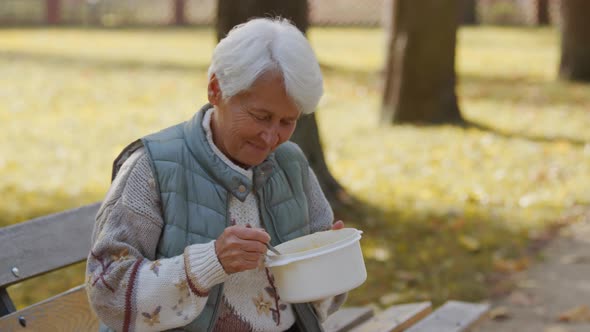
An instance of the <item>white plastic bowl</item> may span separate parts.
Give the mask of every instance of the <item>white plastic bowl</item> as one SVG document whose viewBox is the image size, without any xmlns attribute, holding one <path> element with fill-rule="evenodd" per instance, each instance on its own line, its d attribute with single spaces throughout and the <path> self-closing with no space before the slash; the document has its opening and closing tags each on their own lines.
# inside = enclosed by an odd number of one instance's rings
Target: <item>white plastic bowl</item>
<svg viewBox="0 0 590 332">
<path fill-rule="evenodd" d="M 347 292 L 361 285 L 366 279 L 367 275 L 360 245 L 362 231 L 352 228 L 318 232 L 289 241 L 276 246 L 281 255 L 275 255 L 269 251 L 266 264 L 274 275 L 276 287 L 281 300 L 290 303 L 297 303 L 308 302 L 326 298 Z"/>
</svg>

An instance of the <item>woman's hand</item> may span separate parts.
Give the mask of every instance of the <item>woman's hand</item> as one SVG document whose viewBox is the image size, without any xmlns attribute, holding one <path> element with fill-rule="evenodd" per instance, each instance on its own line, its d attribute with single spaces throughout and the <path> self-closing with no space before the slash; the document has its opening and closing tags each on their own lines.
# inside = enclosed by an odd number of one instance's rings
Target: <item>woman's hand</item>
<svg viewBox="0 0 590 332">
<path fill-rule="evenodd" d="M 344 222 L 341 220 L 339 220 L 335 222 L 332 225 L 331 230 L 336 230 L 344 228 Z"/>
<path fill-rule="evenodd" d="M 229 274 L 257 268 L 267 251 L 266 243 L 270 242 L 270 236 L 262 229 L 252 228 L 240 225 L 227 227 L 215 242 L 215 248 L 218 259 L 227 274 Z"/>
</svg>

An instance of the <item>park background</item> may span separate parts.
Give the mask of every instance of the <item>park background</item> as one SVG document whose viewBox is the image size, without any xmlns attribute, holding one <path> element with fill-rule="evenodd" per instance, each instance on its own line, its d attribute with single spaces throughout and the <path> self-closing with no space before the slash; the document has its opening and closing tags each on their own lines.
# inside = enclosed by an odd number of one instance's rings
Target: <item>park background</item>
<svg viewBox="0 0 590 332">
<path fill-rule="evenodd" d="M 454 60 L 456 73 L 455 91 L 462 121 L 390 121 L 382 109 L 391 37 L 391 9 L 396 1 L 309 0 L 309 27 L 307 33 L 325 74 L 325 93 L 316 115 L 325 163 L 338 186 L 331 197 L 338 216 L 365 232 L 362 243 L 369 278 L 364 285 L 350 293 L 348 304 L 382 307 L 395 303 L 429 300 L 438 305 L 449 299 L 481 301 L 508 293 L 516 285 L 512 275 L 543 259 L 539 251 L 564 225 L 588 218 L 590 194 L 590 84 L 560 74 L 563 21 L 560 12 L 564 2 L 579 6 L 579 13 L 590 13 L 586 1 L 495 0 L 461 1 Z M 0 0 L 0 191 L 0 226 L 7 226 L 36 217 L 100 201 L 109 187 L 112 161 L 126 144 L 146 134 L 188 119 L 206 100 L 207 68 L 216 39 L 217 0 L 168 1 L 162 0 Z M 18 309 L 83 283 L 84 263 L 7 288 Z M 437 39 L 436 18 L 428 14 L 430 1 L 423 1 L 413 9 L 424 10 L 420 25 L 427 27 L 422 37 Z M 439 54 L 432 51 L 428 58 L 435 62 Z"/>
</svg>

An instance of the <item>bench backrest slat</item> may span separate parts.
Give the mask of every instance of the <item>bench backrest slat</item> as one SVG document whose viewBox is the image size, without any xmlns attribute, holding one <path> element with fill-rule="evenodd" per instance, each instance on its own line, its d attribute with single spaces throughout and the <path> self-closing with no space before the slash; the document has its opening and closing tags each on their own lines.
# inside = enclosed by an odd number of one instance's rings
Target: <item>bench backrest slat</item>
<svg viewBox="0 0 590 332">
<path fill-rule="evenodd" d="M 90 249 L 90 242 L 95 216 L 101 203 L 97 203 L 47 216 L 42 217 L 7 227 L 0 228 L 0 289 L 10 285 L 41 274 L 82 261 L 86 258 Z M 14 268 L 18 269 L 17 273 L 12 272 Z"/>
<path fill-rule="evenodd" d="M 94 314 L 89 306 L 86 293 L 82 285 L 59 295 L 19 311 L 0 318 L 0 331 L 93 331 L 97 331 L 99 323 L 97 318 Z"/>
</svg>

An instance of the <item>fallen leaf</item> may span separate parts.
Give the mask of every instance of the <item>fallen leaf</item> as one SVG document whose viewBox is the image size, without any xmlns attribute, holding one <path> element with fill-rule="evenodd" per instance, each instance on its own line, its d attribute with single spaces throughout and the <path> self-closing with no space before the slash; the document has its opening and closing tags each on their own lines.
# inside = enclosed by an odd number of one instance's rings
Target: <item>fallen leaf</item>
<svg viewBox="0 0 590 332">
<path fill-rule="evenodd" d="M 539 284 L 537 281 L 530 279 L 524 279 L 526 280 L 521 280 L 518 284 L 519 287 L 529 289 L 539 288 Z"/>
<path fill-rule="evenodd" d="M 563 327 L 557 326 L 551 326 L 544 329 L 544 332 L 568 332 L 569 330 Z"/>
<path fill-rule="evenodd" d="M 398 293 L 389 293 L 380 297 L 380 303 L 385 306 L 391 305 L 392 304 L 400 300 L 402 296 Z"/>
<path fill-rule="evenodd" d="M 543 306 L 538 306 L 533 308 L 533 311 L 536 315 L 546 317 L 547 315 L 547 309 Z"/>
<path fill-rule="evenodd" d="M 586 305 L 579 305 L 568 310 L 560 314 L 557 321 L 570 322 L 590 322 L 590 308 Z"/>
<path fill-rule="evenodd" d="M 574 231 L 570 228 L 564 228 L 559 230 L 559 236 L 567 238 L 571 238 L 575 236 L 575 235 Z"/>
<path fill-rule="evenodd" d="M 560 263 L 568 265 L 573 264 L 583 264 L 590 263 L 590 256 L 586 255 L 574 254 L 567 254 L 569 255 L 565 255 L 560 258 Z"/>
<path fill-rule="evenodd" d="M 512 292 L 508 299 L 509 302 L 515 305 L 522 306 L 529 306 L 535 303 L 535 300 L 532 295 L 526 293 L 522 291 L 516 291 Z"/>
<path fill-rule="evenodd" d="M 488 314 L 490 318 L 490 319 L 497 320 L 504 320 L 510 318 L 511 316 L 509 312 L 507 307 L 503 306 L 499 306 L 490 310 Z"/>
<path fill-rule="evenodd" d="M 383 262 L 387 261 L 390 257 L 391 256 L 389 248 L 380 246 L 376 246 L 374 247 L 368 247 L 365 251 L 365 256 L 370 259 L 377 260 L 375 261 Z"/>
<path fill-rule="evenodd" d="M 514 272 L 521 271 L 527 268 L 530 264 L 529 258 L 524 257 L 516 260 L 510 259 L 506 259 L 494 257 L 493 261 L 494 269 L 499 272 Z"/>
<path fill-rule="evenodd" d="M 418 279 L 418 275 L 414 272 L 399 270 L 401 271 L 397 271 L 395 274 L 398 280 L 404 281 L 409 284 L 414 284 Z"/>
<path fill-rule="evenodd" d="M 466 224 L 465 219 L 461 218 L 458 218 L 452 222 L 449 227 L 451 229 L 455 231 L 461 230 Z"/>
<path fill-rule="evenodd" d="M 464 235 L 460 235 L 458 240 L 461 245 L 466 249 L 472 252 L 478 251 L 480 248 L 480 242 L 475 238 L 470 236 Z"/>
</svg>

